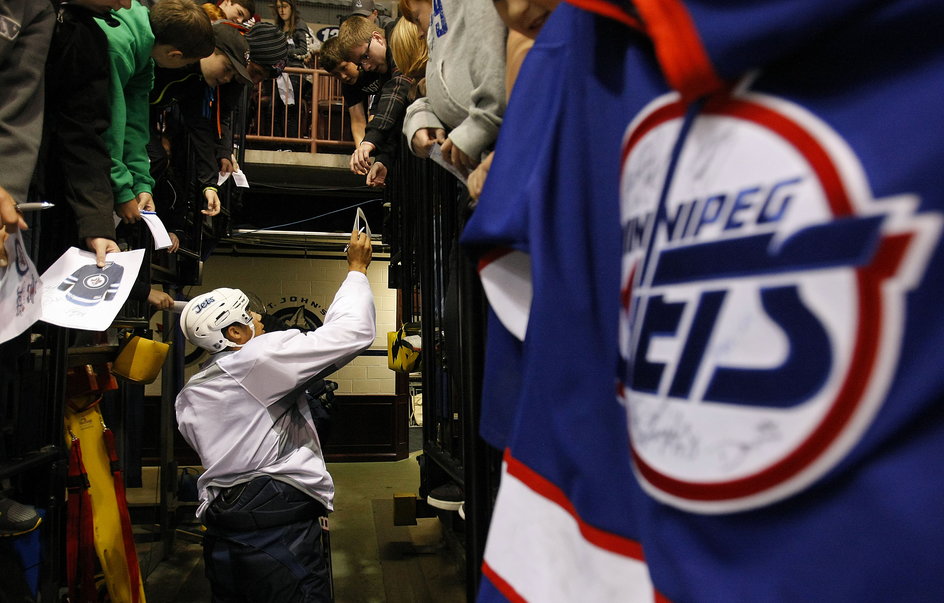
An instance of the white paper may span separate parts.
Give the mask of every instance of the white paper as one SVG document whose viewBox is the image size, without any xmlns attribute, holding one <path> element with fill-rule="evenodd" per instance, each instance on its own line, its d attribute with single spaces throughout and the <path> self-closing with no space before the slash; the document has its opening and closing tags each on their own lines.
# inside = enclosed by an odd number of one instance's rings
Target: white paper
<svg viewBox="0 0 944 603">
<path fill-rule="evenodd" d="M 98 331 L 107 329 L 128 297 L 141 266 L 144 255 L 143 249 L 107 254 L 105 268 L 97 267 L 95 254 L 70 247 L 42 276 L 42 320 L 64 327 Z"/>
<path fill-rule="evenodd" d="M 439 143 L 435 143 L 432 147 L 430 153 L 430 158 L 435 162 L 444 168 L 456 177 L 462 184 L 467 185 L 467 176 L 462 173 L 459 169 L 445 161 L 442 154 L 441 146 Z"/>
<path fill-rule="evenodd" d="M 244 174 L 241 169 L 237 169 L 233 174 L 234 181 L 237 187 L 245 188 L 249 188 L 248 180 Z"/>
<path fill-rule="evenodd" d="M 371 236 L 371 231 L 365 215 L 362 208 L 358 207 L 356 211 L 356 215 L 353 230 L 366 232 L 369 239 Z"/>
<path fill-rule="evenodd" d="M 154 250 L 164 249 L 172 246 L 172 241 L 165 227 L 160 219 L 155 212 L 149 211 L 141 211 L 142 218 L 150 230 L 154 243 Z"/>
<path fill-rule="evenodd" d="M 240 168 L 231 173 L 226 173 L 220 172 L 218 175 L 218 179 L 217 186 L 220 186 L 228 180 L 231 174 L 233 176 L 234 182 L 237 187 L 245 188 L 249 188 L 248 180 Z"/>
<path fill-rule="evenodd" d="M 362 208 L 358 207 L 356 211 L 355 219 L 353 227 L 353 231 L 366 233 L 369 240 L 371 236 L 371 231 L 365 215 Z M 350 245 L 345 245 L 344 250 L 346 253 Z"/>
<path fill-rule="evenodd" d="M 0 312 L 3 318 L 0 322 L 0 343 L 7 341 L 22 333 L 40 318 L 42 310 L 42 282 L 34 265 L 26 253 L 20 232 L 16 231 L 9 235 L 4 243 L 8 261 L 7 267 L 0 269 Z"/>
</svg>

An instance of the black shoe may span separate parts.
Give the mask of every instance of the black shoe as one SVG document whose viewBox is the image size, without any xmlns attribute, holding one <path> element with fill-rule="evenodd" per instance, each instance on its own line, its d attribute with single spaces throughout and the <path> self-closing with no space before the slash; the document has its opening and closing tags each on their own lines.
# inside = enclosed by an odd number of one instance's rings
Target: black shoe
<svg viewBox="0 0 944 603">
<path fill-rule="evenodd" d="M 35 508 L 31 506 L 22 504 L 8 498 L 0 498 L 0 537 L 7 537 L 20 535 L 31 531 L 37 528 L 41 522 L 41 518 L 36 512 Z"/>
<path fill-rule="evenodd" d="M 451 511 L 458 511 L 464 502 L 464 494 L 462 488 L 454 483 L 448 483 L 432 489 L 427 497 L 427 502 L 430 506 L 441 509 Z"/>
</svg>

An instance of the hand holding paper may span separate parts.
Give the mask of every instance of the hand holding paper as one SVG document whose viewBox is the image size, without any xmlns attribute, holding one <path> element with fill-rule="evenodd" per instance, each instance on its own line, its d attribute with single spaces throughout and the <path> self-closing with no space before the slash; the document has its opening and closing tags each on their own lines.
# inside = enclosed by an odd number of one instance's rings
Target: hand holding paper
<svg viewBox="0 0 944 603">
<path fill-rule="evenodd" d="M 436 163 L 443 167 L 457 178 L 461 182 L 465 185 L 467 182 L 467 177 L 463 171 L 445 160 L 443 156 L 442 148 L 440 144 L 436 143 L 431 148 L 429 157 Z"/>
<path fill-rule="evenodd" d="M 362 210 L 358 207 L 357 214 L 349 243 L 345 248 L 349 270 L 361 272 L 365 274 L 370 263 L 372 255 L 372 247 L 370 235 L 370 229 Z"/>
<path fill-rule="evenodd" d="M 105 267 L 101 268 L 96 265 L 95 254 L 72 247 L 47 269 L 42 278 L 42 311 L 41 320 L 64 327 L 100 331 L 107 329 L 128 297 L 142 262 L 144 253 L 141 249 L 125 252 L 107 254 Z"/>
<path fill-rule="evenodd" d="M 167 231 L 162 222 L 155 212 L 146 211 L 142 211 L 141 216 L 148 227 L 154 240 L 154 249 L 158 250 L 171 247 L 173 243 Z"/>
<path fill-rule="evenodd" d="M 249 184 L 245 175 L 238 166 L 233 172 L 220 172 L 218 178 L 217 186 L 221 186 L 232 174 L 235 183 L 237 187 L 245 188 L 249 188 Z"/>
</svg>

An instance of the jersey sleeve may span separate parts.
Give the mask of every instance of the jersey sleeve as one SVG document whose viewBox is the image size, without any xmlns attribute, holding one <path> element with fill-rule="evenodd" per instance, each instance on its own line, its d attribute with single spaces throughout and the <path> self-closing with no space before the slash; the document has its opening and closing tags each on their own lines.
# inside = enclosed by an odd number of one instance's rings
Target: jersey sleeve
<svg viewBox="0 0 944 603">
<path fill-rule="evenodd" d="M 376 317 L 372 290 L 365 274 L 358 272 L 349 272 L 328 309 L 323 325 L 316 330 L 305 333 L 293 330 L 263 335 L 251 341 L 238 352 L 220 361 L 220 367 L 235 380 L 261 404 L 270 406 L 317 375 L 332 372 L 343 366 L 372 344 L 376 333 Z"/>
<path fill-rule="evenodd" d="M 536 44 L 524 61 L 504 118 L 510 125 L 500 131 L 494 158 L 478 206 L 464 229 L 461 241 L 477 255 L 502 247 L 510 247 L 524 252 L 528 252 L 529 206 L 543 196 L 546 185 L 547 173 L 553 165 L 553 156 L 559 151 L 555 136 L 557 118 L 564 88 L 557 79 L 545 76 L 559 65 L 561 48 Z"/>
<path fill-rule="evenodd" d="M 530 218 L 534 204 L 539 203 L 547 192 L 549 173 L 557 147 L 554 142 L 563 89 L 559 81 L 541 75 L 559 64 L 561 48 L 536 45 L 524 62 L 505 117 L 506 126 L 500 132 L 494 159 L 480 201 L 463 232 L 461 243 L 480 258 L 480 276 L 491 255 L 502 255 L 502 249 L 512 248 L 527 254 L 530 249 Z M 498 450 L 506 447 L 521 393 L 524 357 L 522 336 L 511 333 L 504 323 L 494 289 L 486 288 L 490 303 L 487 318 L 488 347 L 485 362 L 486 378 L 483 387 L 480 435 Z M 545 99 L 540 103 L 533 103 L 534 98 Z M 524 276 L 530 287 L 530 273 Z"/>
</svg>

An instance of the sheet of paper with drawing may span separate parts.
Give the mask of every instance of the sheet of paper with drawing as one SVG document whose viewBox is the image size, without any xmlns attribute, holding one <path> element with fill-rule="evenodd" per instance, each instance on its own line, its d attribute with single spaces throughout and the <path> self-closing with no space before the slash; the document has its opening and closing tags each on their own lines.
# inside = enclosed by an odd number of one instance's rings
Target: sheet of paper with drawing
<svg viewBox="0 0 944 603">
<path fill-rule="evenodd" d="M 467 176 L 462 173 L 459 169 L 445 161 L 442 154 L 441 145 L 442 144 L 436 143 L 432 146 L 430 153 L 430 158 L 436 163 L 441 166 L 455 176 L 463 185 L 467 185 Z"/>
<path fill-rule="evenodd" d="M 96 254 L 71 247 L 42 275 L 42 320 L 64 327 L 98 331 L 107 329 L 128 297 L 141 266 L 144 255 L 143 249 L 107 254 L 105 267 L 99 268 L 96 264 Z"/>
<path fill-rule="evenodd" d="M 26 252 L 21 233 L 17 230 L 9 235 L 3 243 L 8 261 L 7 267 L 0 268 L 0 314 L 3 318 L 0 322 L 0 344 L 22 333 L 40 318 L 42 307 L 42 282 L 35 267 Z"/>
</svg>

